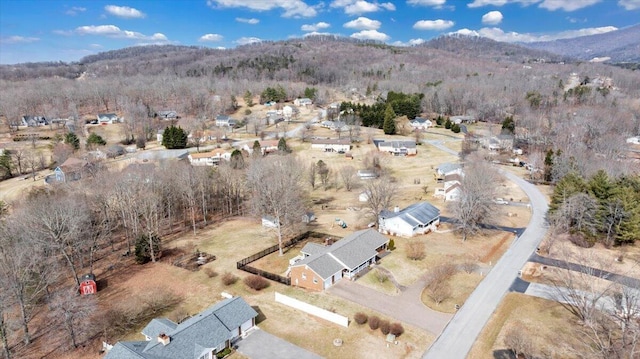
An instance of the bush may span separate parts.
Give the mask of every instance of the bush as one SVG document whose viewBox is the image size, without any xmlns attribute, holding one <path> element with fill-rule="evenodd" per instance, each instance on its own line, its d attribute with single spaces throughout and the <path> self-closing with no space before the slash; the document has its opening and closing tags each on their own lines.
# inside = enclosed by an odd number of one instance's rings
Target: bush
<svg viewBox="0 0 640 359">
<path fill-rule="evenodd" d="M 383 283 L 387 281 L 389 277 L 387 273 L 375 267 L 374 272 L 375 277 L 379 283 Z"/>
<path fill-rule="evenodd" d="M 220 359 L 223 358 L 231 353 L 231 349 L 229 348 L 225 348 L 225 349 L 216 354 L 216 357 Z"/>
<path fill-rule="evenodd" d="M 389 321 L 385 320 L 384 320 L 380 322 L 380 330 L 382 333 L 382 334 L 386 335 L 390 333 L 390 325 Z"/>
<path fill-rule="evenodd" d="M 397 337 L 403 334 L 404 333 L 404 329 L 402 325 L 399 323 L 392 323 L 390 326 L 390 333 L 396 336 Z"/>
<path fill-rule="evenodd" d="M 464 271 L 469 274 L 474 272 L 479 268 L 478 264 L 472 261 L 467 261 L 460 264 L 460 269 Z"/>
<path fill-rule="evenodd" d="M 214 277 L 218 276 L 218 273 L 212 268 L 207 267 L 207 268 L 204 269 L 204 273 L 210 278 L 214 278 Z"/>
<path fill-rule="evenodd" d="M 238 277 L 229 272 L 225 272 L 222 276 L 221 278 L 222 282 L 225 286 L 229 286 L 234 284 L 237 282 L 238 278 Z"/>
<path fill-rule="evenodd" d="M 372 330 L 376 330 L 379 328 L 380 324 L 380 318 L 376 316 L 371 316 L 368 321 L 370 329 Z"/>
<path fill-rule="evenodd" d="M 394 239 L 390 239 L 388 246 L 388 250 L 393 251 L 395 248 L 395 243 Z"/>
<path fill-rule="evenodd" d="M 426 254 L 426 251 L 424 243 L 417 240 L 415 241 L 408 242 L 407 247 L 407 258 L 413 260 L 420 260 L 424 258 Z"/>
<path fill-rule="evenodd" d="M 249 287 L 255 290 L 259 291 L 268 287 L 269 285 L 269 281 L 264 278 L 260 276 L 256 275 L 251 275 L 245 278 L 244 278 L 243 282 Z"/>
<path fill-rule="evenodd" d="M 357 312 L 354 316 L 354 320 L 357 324 L 361 325 L 365 324 L 368 320 L 368 316 L 364 313 L 360 312 Z"/>
</svg>

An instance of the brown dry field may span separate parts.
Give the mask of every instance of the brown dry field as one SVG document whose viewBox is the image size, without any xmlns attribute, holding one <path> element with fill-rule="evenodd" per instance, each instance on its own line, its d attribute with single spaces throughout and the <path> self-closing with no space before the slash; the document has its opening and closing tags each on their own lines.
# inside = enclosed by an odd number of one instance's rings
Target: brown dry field
<svg viewBox="0 0 640 359">
<path fill-rule="evenodd" d="M 568 345 L 575 344 L 578 339 L 573 334 L 573 328 L 578 324 L 569 312 L 558 303 L 517 293 L 509 293 L 503 299 L 500 306 L 496 310 L 476 341 L 467 358 L 471 359 L 500 358 L 512 358 L 506 355 L 506 348 L 504 344 L 504 336 L 511 326 L 520 322 L 534 343 L 534 347 L 540 358 L 565 358 L 570 359 L 578 357 L 568 349 Z"/>
</svg>

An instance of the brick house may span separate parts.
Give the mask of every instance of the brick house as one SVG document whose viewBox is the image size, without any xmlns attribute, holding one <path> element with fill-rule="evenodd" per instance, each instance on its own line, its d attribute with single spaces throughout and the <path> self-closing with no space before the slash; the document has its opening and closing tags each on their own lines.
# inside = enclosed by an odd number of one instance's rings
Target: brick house
<svg viewBox="0 0 640 359">
<path fill-rule="evenodd" d="M 290 266 L 291 285 L 305 288 L 317 291 L 321 291 L 330 287 L 337 282 L 344 278 L 355 279 L 359 273 L 366 269 L 377 261 L 379 254 L 386 251 L 389 239 L 373 229 L 367 229 L 355 232 L 329 246 L 313 243 L 308 243 L 302 248 L 301 252 L 304 258 Z"/>
</svg>

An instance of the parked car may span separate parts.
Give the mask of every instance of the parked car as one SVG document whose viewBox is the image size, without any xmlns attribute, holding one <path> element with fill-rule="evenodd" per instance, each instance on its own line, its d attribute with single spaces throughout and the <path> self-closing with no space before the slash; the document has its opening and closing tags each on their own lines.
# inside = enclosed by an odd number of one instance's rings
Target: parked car
<svg viewBox="0 0 640 359">
<path fill-rule="evenodd" d="M 510 203 L 502 198 L 496 198 L 494 201 L 494 203 L 501 205 L 506 205 Z"/>
</svg>

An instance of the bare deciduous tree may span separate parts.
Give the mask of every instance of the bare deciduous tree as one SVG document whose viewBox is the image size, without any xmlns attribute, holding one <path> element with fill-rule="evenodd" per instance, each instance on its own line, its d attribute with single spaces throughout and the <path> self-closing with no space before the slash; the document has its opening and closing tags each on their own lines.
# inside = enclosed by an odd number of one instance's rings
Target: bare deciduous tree
<svg viewBox="0 0 640 359">
<path fill-rule="evenodd" d="M 373 218 L 377 226 L 379 219 L 379 215 L 382 210 L 390 207 L 397 195 L 397 186 L 388 176 L 384 176 L 377 179 L 368 180 L 363 183 L 364 192 L 367 194 L 367 200 L 366 204 L 369 215 Z"/>
<path fill-rule="evenodd" d="M 465 241 L 469 235 L 473 234 L 479 229 L 481 224 L 487 220 L 493 211 L 494 205 L 493 201 L 496 190 L 496 185 L 498 181 L 497 170 L 481 159 L 477 158 L 471 158 L 467 163 L 464 169 L 464 176 L 461 183 L 461 189 L 459 199 L 451 202 L 450 208 L 455 219 L 462 234 L 462 240 Z"/>
<path fill-rule="evenodd" d="M 56 292 L 49 304 L 51 318 L 62 326 L 67 333 L 72 347 L 76 348 L 85 338 L 91 322 L 91 315 L 96 311 L 96 304 L 94 298 L 90 296 L 84 297 L 79 296 L 77 289 L 63 289 Z"/>
<path fill-rule="evenodd" d="M 351 191 L 352 190 L 355 183 L 356 175 L 357 171 L 354 167 L 350 166 L 343 166 L 339 171 L 340 177 L 347 191 Z"/>
<path fill-rule="evenodd" d="M 283 255 L 283 235 L 294 229 L 295 225 L 300 223 L 304 212 L 304 191 L 301 185 L 302 175 L 298 161 L 290 155 L 270 155 L 253 161 L 247 173 L 248 185 L 252 192 L 252 208 L 255 215 L 260 216 L 272 216 L 275 223 L 280 255 Z"/>
</svg>

